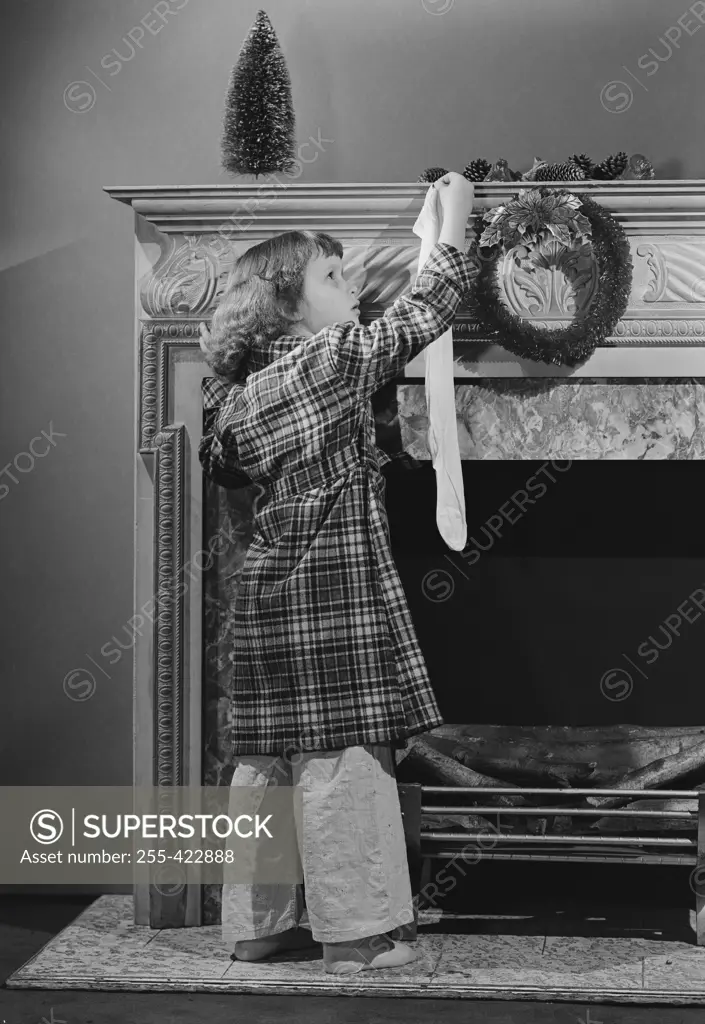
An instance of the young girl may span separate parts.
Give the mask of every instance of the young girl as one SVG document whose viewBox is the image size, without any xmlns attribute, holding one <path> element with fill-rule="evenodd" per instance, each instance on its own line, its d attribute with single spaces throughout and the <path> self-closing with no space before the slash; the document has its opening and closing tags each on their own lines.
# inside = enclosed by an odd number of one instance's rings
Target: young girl
<svg viewBox="0 0 705 1024">
<path fill-rule="evenodd" d="M 406 363 L 447 330 L 477 271 L 464 249 L 466 223 L 473 204 L 474 186 L 454 171 L 435 183 L 443 210 L 442 232 L 413 288 L 368 328 L 360 326 L 358 292 L 341 274 L 343 247 L 326 233 L 290 231 L 256 245 L 239 258 L 209 332 L 201 325 L 202 349 L 217 380 L 204 383 L 207 428 L 198 450 L 204 472 L 224 487 L 261 484 L 262 494 L 233 609 L 233 786 L 294 785 L 303 791 L 303 835 L 298 836 L 311 932 L 301 927 L 304 910 L 301 886 L 223 884 L 223 936 L 240 960 L 261 960 L 279 951 L 322 942 L 324 966 L 330 974 L 396 966 L 415 960 L 412 948 L 386 934 L 413 920 L 414 914 L 393 753 L 408 737 L 443 724 L 390 549 L 380 452 L 375 446 L 371 395 L 401 373 Z"/>
</svg>

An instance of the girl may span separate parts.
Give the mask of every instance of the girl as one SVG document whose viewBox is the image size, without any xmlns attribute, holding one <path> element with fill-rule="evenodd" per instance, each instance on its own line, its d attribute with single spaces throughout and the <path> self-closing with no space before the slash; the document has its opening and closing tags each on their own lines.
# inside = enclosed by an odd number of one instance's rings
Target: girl
<svg viewBox="0 0 705 1024">
<path fill-rule="evenodd" d="M 209 333 L 201 324 L 201 342 L 208 364 L 221 380 L 203 381 L 207 428 L 198 452 L 205 473 L 226 488 L 257 482 L 263 492 L 233 609 L 233 709 L 235 769 L 231 786 L 262 787 L 280 782 L 302 788 L 304 833 L 298 837 L 311 933 L 300 927 L 304 910 L 301 886 L 223 884 L 223 939 L 235 943 L 234 958 L 257 961 L 282 950 L 322 942 L 324 966 L 330 974 L 396 966 L 415 960 L 413 949 L 386 934 L 415 918 L 392 750 L 405 746 L 405 738 L 443 724 L 390 549 L 380 462 L 389 460 L 375 446 L 371 395 L 401 373 L 406 363 L 446 331 L 478 270 L 464 251 L 466 223 L 473 204 L 474 186 L 454 171 L 435 182 L 443 210 L 442 232 L 413 288 L 368 328 L 360 326 L 358 292 L 341 274 L 343 246 L 325 233 L 292 231 L 255 245 L 238 259 Z"/>
</svg>

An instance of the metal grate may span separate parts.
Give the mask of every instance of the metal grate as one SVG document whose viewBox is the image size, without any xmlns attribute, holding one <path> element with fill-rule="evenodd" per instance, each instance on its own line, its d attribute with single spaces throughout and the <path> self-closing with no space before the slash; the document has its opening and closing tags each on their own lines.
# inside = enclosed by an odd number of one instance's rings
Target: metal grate
<svg viewBox="0 0 705 1024">
<path fill-rule="evenodd" d="M 696 900 L 696 942 L 705 946 L 705 790 L 643 790 L 488 787 L 472 788 L 411 784 L 399 786 L 415 894 L 419 892 L 423 864 L 428 865 L 431 859 L 457 860 L 471 848 L 473 860 L 505 860 L 666 865 L 692 868 L 690 882 Z M 607 835 L 505 833 L 501 831 L 501 816 L 516 817 L 612 817 L 652 819 L 655 834 L 613 834 Z M 677 799 L 694 801 L 694 809 L 664 811 L 621 808 L 589 808 L 573 806 L 570 802 L 588 796 L 621 796 L 633 799 Z M 498 823 L 490 830 L 441 832 L 423 828 L 426 816 L 440 814 L 491 816 Z M 487 795 L 524 795 L 531 794 L 561 798 L 561 805 L 536 807 L 501 807 L 460 802 L 457 798 Z M 690 835 L 659 834 L 659 820 L 685 820 L 693 827 Z M 440 800 L 435 805 L 426 801 L 431 795 Z"/>
</svg>

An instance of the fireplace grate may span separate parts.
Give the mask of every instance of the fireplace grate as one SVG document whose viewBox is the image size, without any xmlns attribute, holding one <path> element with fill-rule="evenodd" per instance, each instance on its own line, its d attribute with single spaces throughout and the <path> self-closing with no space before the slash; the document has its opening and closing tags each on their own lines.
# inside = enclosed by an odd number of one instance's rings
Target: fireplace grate
<svg viewBox="0 0 705 1024">
<path fill-rule="evenodd" d="M 645 790 L 494 787 L 454 787 L 399 783 L 398 788 L 404 825 L 415 910 L 415 922 L 398 930 L 399 937 L 413 940 L 416 936 L 419 907 L 428 906 L 431 865 L 433 859 L 464 864 L 485 860 L 553 861 L 591 863 L 631 863 L 691 867 L 690 882 L 695 898 L 696 944 L 705 946 L 705 790 Z M 586 835 L 522 834 L 502 832 L 501 818 L 515 816 L 548 820 L 564 816 L 599 819 L 606 817 L 653 819 L 654 828 L 635 834 Z M 633 798 L 691 800 L 697 809 L 671 810 L 643 810 L 631 808 L 584 808 L 584 797 L 604 796 Z M 461 804 L 458 798 L 530 794 L 561 798 L 566 804 L 540 807 Z M 480 816 L 496 820 L 496 825 L 481 832 L 472 830 L 438 831 L 428 826 L 430 818 L 441 814 Z M 693 824 L 687 835 L 659 834 L 659 820 L 676 819 Z M 438 803 L 426 803 L 426 797 L 433 797 Z M 582 805 L 573 807 L 571 800 Z"/>
</svg>

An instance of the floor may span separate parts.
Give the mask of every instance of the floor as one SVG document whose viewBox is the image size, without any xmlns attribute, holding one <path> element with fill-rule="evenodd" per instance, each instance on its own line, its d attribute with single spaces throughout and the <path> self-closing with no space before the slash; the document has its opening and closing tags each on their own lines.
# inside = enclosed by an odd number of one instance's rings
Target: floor
<svg viewBox="0 0 705 1024">
<path fill-rule="evenodd" d="M 592 893 L 588 902 L 570 904 L 564 891 L 541 893 L 541 915 L 532 905 L 525 878 L 523 907 L 516 902 L 517 877 L 504 887 L 514 912 L 487 914 L 479 895 L 487 886 L 475 888 L 473 914 L 456 899 L 453 916 L 442 906 L 424 913 L 418 942 L 419 960 L 410 967 L 341 979 L 324 974 L 319 952 L 293 954 L 261 965 L 232 962 L 221 943 L 218 928 L 157 931 L 133 925 L 130 896 L 107 896 L 96 899 L 0 897 L 0 967 L 6 985 L 0 991 L 0 1024 L 55 1024 L 209 1020 L 209 1024 L 246 1018 L 249 1024 L 279 1020 L 404 1022 L 469 1020 L 521 1024 L 623 1024 L 648 1021 L 660 1024 L 701 1024 L 705 1019 L 705 950 L 694 945 L 693 916 L 687 905 L 677 906 L 671 891 L 673 869 L 654 868 L 631 881 L 637 901 L 617 906 L 612 892 Z"/>
</svg>

